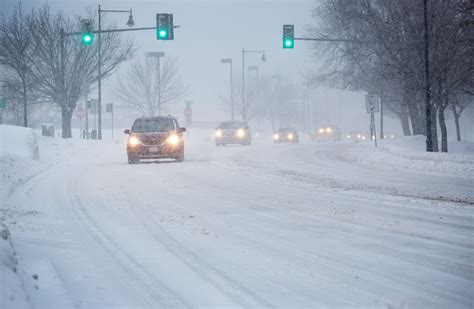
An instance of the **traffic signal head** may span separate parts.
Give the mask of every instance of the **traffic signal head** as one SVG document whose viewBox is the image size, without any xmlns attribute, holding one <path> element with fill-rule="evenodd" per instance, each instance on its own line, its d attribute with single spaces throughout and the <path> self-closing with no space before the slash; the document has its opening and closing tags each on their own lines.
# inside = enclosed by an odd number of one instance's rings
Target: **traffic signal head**
<svg viewBox="0 0 474 309">
<path fill-rule="evenodd" d="M 294 25 L 283 25 L 283 48 L 286 49 L 290 49 L 294 48 Z"/>
<path fill-rule="evenodd" d="M 81 22 L 81 38 L 82 44 L 86 45 L 90 45 L 91 44 L 93 40 L 93 36 L 92 21 L 89 19 L 82 19 Z"/>
<path fill-rule="evenodd" d="M 156 29 L 157 39 L 160 40 L 173 40 L 174 38 L 173 16 L 173 14 L 162 13 L 158 13 L 156 16 L 156 20 L 157 24 Z"/>
</svg>

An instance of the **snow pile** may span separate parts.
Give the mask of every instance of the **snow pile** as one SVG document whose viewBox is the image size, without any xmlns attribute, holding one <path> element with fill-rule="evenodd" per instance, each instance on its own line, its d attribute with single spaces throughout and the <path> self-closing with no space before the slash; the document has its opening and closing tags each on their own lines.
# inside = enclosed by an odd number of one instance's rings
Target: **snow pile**
<svg viewBox="0 0 474 309">
<path fill-rule="evenodd" d="M 377 150 L 372 143 L 361 143 L 339 155 L 344 159 L 354 161 L 373 166 L 381 166 L 393 170 L 404 170 L 410 172 L 415 172 L 430 173 L 439 175 L 454 176 L 470 178 L 474 177 L 474 142 L 452 142 L 448 146 L 449 153 L 429 153 L 425 152 L 425 136 L 411 136 L 377 141 L 379 142 Z"/>
<path fill-rule="evenodd" d="M 25 293 L 21 282 L 17 274 L 17 261 L 10 237 L 10 233 L 6 225 L 0 222 L 0 274 L 1 282 L 9 284 L 0 284 L 0 308 L 24 308 L 30 307 L 26 299 Z"/>
<path fill-rule="evenodd" d="M 11 155 L 25 157 L 36 160 L 39 159 L 39 148 L 36 136 L 32 129 L 28 128 L 21 127 L 8 125 L 0 125 L 0 152 L 2 156 L 7 155 Z"/>
<path fill-rule="evenodd" d="M 35 134 L 32 129 L 8 125 L 0 125 L 0 199 L 4 200 L 17 186 L 23 183 L 38 171 L 39 147 Z"/>
</svg>

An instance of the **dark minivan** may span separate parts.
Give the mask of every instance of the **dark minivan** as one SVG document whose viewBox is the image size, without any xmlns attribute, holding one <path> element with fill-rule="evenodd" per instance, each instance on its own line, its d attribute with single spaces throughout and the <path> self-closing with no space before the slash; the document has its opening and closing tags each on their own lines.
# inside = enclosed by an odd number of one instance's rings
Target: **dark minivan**
<svg viewBox="0 0 474 309">
<path fill-rule="evenodd" d="M 131 128 L 124 131 L 125 134 L 129 134 L 127 145 L 128 164 L 138 163 L 142 159 L 174 159 L 179 162 L 184 161 L 184 144 L 183 133 L 187 128 L 180 127 L 176 118 L 171 116 L 155 116 L 153 117 L 142 117 L 135 120 Z"/>
</svg>

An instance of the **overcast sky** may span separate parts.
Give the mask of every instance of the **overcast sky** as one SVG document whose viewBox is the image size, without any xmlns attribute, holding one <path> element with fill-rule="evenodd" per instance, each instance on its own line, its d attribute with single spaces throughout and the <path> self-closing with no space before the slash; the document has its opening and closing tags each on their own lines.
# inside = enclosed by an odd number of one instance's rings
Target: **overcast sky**
<svg viewBox="0 0 474 309">
<path fill-rule="evenodd" d="M 133 39 L 138 49 L 136 57 L 143 57 L 146 51 L 162 51 L 168 56 L 177 56 L 184 81 L 192 87 L 188 99 L 194 101 L 193 109 L 195 119 L 217 120 L 225 118 L 226 112 L 220 98 L 228 83 L 229 67 L 220 63 L 221 58 L 232 58 L 234 62 L 234 81 L 241 81 L 241 49 L 265 50 L 267 61 L 262 63 L 259 56 L 255 54 L 246 54 L 246 65 L 259 65 L 261 74 L 279 74 L 303 83 L 302 74 L 308 71 L 318 69 L 305 42 L 297 41 L 294 50 L 283 50 L 281 46 L 282 24 L 294 24 L 296 36 L 304 36 L 304 29 L 311 21 L 312 0 L 265 1 L 257 0 L 250 1 L 222 0 L 207 1 L 193 0 L 155 1 L 135 0 L 123 1 L 109 0 L 100 2 L 103 9 L 133 9 L 135 27 L 144 27 L 155 26 L 156 12 L 173 13 L 175 25 L 181 25 L 175 32 L 175 41 L 157 41 L 154 31 L 133 32 Z M 321 122 L 329 122 L 352 123 L 352 129 L 368 127 L 363 94 L 324 89 L 316 89 L 313 95 L 314 104 L 321 112 L 319 116 Z M 74 15 L 81 15 L 87 7 L 97 9 L 98 2 L 93 0 L 74 1 L 70 0 L 51 0 L 47 1 L 53 9 L 59 9 Z M 103 102 L 114 101 L 113 91 L 118 76 L 110 76 L 104 84 L 103 95 Z M 119 27 L 125 26 L 128 18 L 127 14 L 106 14 Z M 27 0 L 22 2 L 27 9 L 44 5 L 44 0 Z M 2 11 L 9 12 L 16 1 L 2 0 Z M 177 105 L 173 112 L 181 117 L 184 102 Z M 124 64 L 118 73 L 123 77 L 128 65 Z M 399 130 L 395 122 L 394 129 Z"/>
</svg>

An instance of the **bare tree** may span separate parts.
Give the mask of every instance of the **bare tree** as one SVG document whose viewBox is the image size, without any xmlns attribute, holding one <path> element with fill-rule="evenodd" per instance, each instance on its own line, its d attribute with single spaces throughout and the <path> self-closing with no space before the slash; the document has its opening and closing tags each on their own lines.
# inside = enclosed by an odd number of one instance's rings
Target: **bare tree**
<svg viewBox="0 0 474 309">
<path fill-rule="evenodd" d="M 180 76 L 176 58 L 166 57 L 162 67 L 158 71 L 158 60 L 146 56 L 144 60 L 138 59 L 134 60 L 126 75 L 126 80 L 118 78 L 116 90 L 116 96 L 125 108 L 140 112 L 144 115 L 154 116 L 155 115 L 161 115 L 167 105 L 174 104 L 188 94 L 188 86 L 183 83 Z M 160 82 L 158 82 L 158 72 L 160 72 Z"/>
<path fill-rule="evenodd" d="M 87 84 L 96 82 L 98 78 L 97 72 L 98 64 L 98 45 L 94 43 L 88 46 L 82 45 L 79 36 L 66 36 L 61 47 L 61 31 L 70 32 L 77 32 L 79 28 L 79 18 L 72 19 L 66 16 L 62 12 L 52 13 L 46 4 L 39 10 L 33 13 L 32 21 L 30 25 L 30 31 L 35 33 L 34 37 L 35 56 L 32 69 L 32 77 L 41 95 L 52 101 L 60 107 L 62 116 L 62 137 L 71 138 L 71 122 L 73 111 Z M 110 74 L 124 61 L 130 58 L 133 54 L 133 42 L 123 42 L 118 33 L 107 33 L 102 35 L 102 79 Z"/>
<path fill-rule="evenodd" d="M 18 3 L 10 17 L 7 18 L 2 12 L 0 19 L 0 64 L 5 70 L 2 75 L 2 81 L 11 90 L 15 88 L 15 93 L 19 94 L 20 100 L 9 100 L 9 102 L 21 102 L 23 118 L 22 125 L 28 127 L 28 97 L 31 89 L 34 88 L 30 76 L 34 48 L 30 35 L 29 26 L 31 15 L 24 15 L 22 8 L 21 3 Z M 16 106 L 14 109 L 19 110 Z M 15 99 L 19 98 L 16 95 Z"/>
<path fill-rule="evenodd" d="M 315 24 L 309 28 L 309 34 L 321 37 L 342 38 L 346 42 L 317 43 L 313 47 L 316 56 L 324 61 L 323 72 L 309 77 L 315 82 L 343 89 L 360 90 L 377 93 L 383 100 L 387 99 L 381 90 L 388 85 L 397 91 L 392 91 L 389 107 L 401 117 L 402 126 L 408 124 L 405 118 L 408 113 L 414 134 L 425 134 L 426 128 L 424 93 L 424 68 L 423 37 L 424 31 L 422 2 L 407 0 L 394 1 L 390 0 L 322 0 L 315 5 L 314 14 Z M 472 85 L 473 61 L 474 53 L 473 46 L 472 7 L 468 6 L 469 1 L 447 0 L 429 0 L 430 72 L 432 87 L 432 126 L 433 148 L 438 150 L 437 123 L 439 123 L 441 134 L 441 151 L 447 151 L 447 132 L 445 122 L 444 111 L 450 103 L 451 94 L 463 85 Z"/>
</svg>

